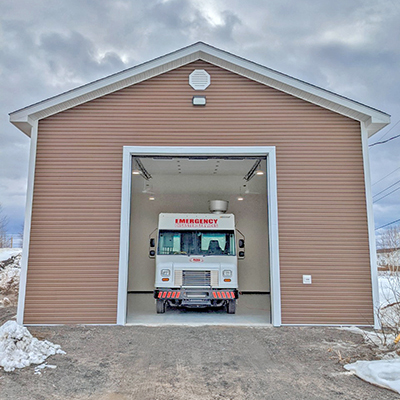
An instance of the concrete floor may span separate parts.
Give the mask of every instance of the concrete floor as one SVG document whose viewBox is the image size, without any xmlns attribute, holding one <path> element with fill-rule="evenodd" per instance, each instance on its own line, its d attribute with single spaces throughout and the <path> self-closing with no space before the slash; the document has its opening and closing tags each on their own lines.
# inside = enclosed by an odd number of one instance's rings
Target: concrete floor
<svg viewBox="0 0 400 400">
<path fill-rule="evenodd" d="M 165 314 L 157 314 L 156 309 L 155 300 L 152 294 L 145 294 L 129 293 L 128 300 L 127 325 L 145 325 L 149 326 L 170 325 L 184 325 L 188 326 L 215 325 L 257 326 L 267 326 L 271 324 L 270 311 L 270 295 L 260 294 L 249 294 L 241 295 L 237 303 L 236 314 L 232 315 L 228 314 L 225 308 L 215 309 L 181 309 L 173 307 L 168 307 Z"/>
</svg>

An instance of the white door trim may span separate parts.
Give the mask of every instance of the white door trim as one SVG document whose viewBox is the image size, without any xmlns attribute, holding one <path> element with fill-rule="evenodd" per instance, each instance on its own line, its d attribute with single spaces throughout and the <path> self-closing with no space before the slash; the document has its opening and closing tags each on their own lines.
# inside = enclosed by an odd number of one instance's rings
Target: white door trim
<svg viewBox="0 0 400 400">
<path fill-rule="evenodd" d="M 280 271 L 279 266 L 278 208 L 277 197 L 276 156 L 275 146 L 261 147 L 244 146 L 240 147 L 210 147 L 206 146 L 190 147 L 148 146 L 123 146 L 123 153 L 122 189 L 121 210 L 120 243 L 118 298 L 117 325 L 125 325 L 126 321 L 129 253 L 130 215 L 132 168 L 132 155 L 161 155 L 166 156 L 201 155 L 226 156 L 233 155 L 252 156 L 257 155 L 266 156 L 267 168 L 266 178 L 267 184 L 268 223 L 269 227 L 269 247 L 271 286 L 271 309 L 273 326 L 281 326 Z"/>
</svg>

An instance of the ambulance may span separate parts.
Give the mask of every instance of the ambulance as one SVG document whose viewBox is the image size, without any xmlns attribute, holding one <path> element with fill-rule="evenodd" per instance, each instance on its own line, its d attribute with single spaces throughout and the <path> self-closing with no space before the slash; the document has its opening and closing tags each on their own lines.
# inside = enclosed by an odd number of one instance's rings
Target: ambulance
<svg viewBox="0 0 400 400">
<path fill-rule="evenodd" d="M 149 257 L 155 258 L 155 285 L 154 296 L 156 300 L 156 313 L 165 313 L 166 305 L 178 307 L 194 308 L 211 307 L 226 307 L 227 313 L 235 315 L 238 296 L 238 260 L 245 257 L 245 243 L 244 236 L 235 228 L 235 216 L 231 214 L 225 214 L 229 202 L 222 200 L 209 201 L 211 214 L 160 213 L 159 217 L 157 239 L 150 237 Z"/>
</svg>

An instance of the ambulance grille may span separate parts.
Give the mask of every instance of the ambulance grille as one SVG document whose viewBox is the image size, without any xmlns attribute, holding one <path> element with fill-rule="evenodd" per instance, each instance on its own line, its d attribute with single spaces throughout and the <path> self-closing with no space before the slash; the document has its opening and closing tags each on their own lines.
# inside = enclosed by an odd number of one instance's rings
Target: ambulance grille
<svg viewBox="0 0 400 400">
<path fill-rule="evenodd" d="M 211 271 L 187 271 L 183 270 L 182 273 L 183 286 L 211 286 Z"/>
</svg>

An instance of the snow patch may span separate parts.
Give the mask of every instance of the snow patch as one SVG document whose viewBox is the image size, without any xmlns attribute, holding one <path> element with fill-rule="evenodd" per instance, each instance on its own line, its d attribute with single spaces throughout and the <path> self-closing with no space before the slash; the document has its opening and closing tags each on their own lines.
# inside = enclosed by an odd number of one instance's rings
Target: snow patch
<svg viewBox="0 0 400 400">
<path fill-rule="evenodd" d="M 384 334 L 380 332 L 363 330 L 363 329 L 353 326 L 348 327 L 341 327 L 336 329 L 345 330 L 354 333 L 359 334 L 363 336 L 365 342 L 372 344 L 376 346 L 383 351 L 387 350 L 387 346 L 389 343 L 393 343 L 396 336 L 392 334 L 387 334 L 389 333 Z"/>
<path fill-rule="evenodd" d="M 13 256 L 15 256 L 23 252 L 21 248 L 0 248 L 0 262 L 3 261 L 7 260 Z"/>
<path fill-rule="evenodd" d="M 12 371 L 16 368 L 23 368 L 32 364 L 42 364 L 50 355 L 61 354 L 66 354 L 59 345 L 54 344 L 46 340 L 40 341 L 32 336 L 28 330 L 28 329 L 18 324 L 14 321 L 9 321 L 0 327 L 0 366 L 4 368 L 5 371 Z"/>
<path fill-rule="evenodd" d="M 346 370 L 354 372 L 360 378 L 368 382 L 394 391 L 400 393 L 400 359 L 395 359 L 393 360 L 358 361 L 344 366 Z"/>
<path fill-rule="evenodd" d="M 17 304 L 18 295 L 20 278 L 20 270 L 21 250 L 4 261 L 0 261 L 0 306 L 6 307 L 7 306 Z"/>
<path fill-rule="evenodd" d="M 41 375 L 41 370 L 45 369 L 43 368 L 47 368 L 54 369 L 58 367 L 55 365 L 47 364 L 47 362 L 42 364 L 41 364 L 36 367 L 35 366 L 35 370 L 34 374 L 37 375 Z"/>
</svg>

